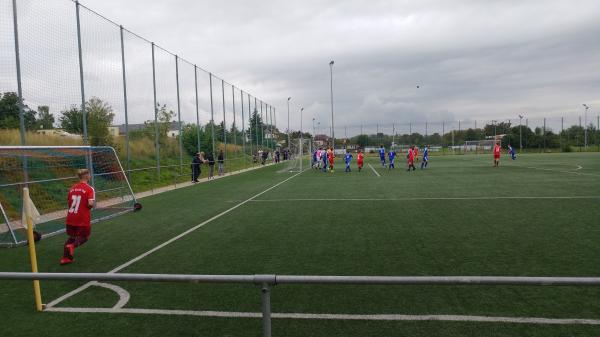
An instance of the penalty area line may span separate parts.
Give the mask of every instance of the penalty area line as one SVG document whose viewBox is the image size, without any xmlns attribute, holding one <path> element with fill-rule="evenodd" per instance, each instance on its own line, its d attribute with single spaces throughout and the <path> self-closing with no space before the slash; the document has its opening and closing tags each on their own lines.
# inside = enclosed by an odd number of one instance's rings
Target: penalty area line
<svg viewBox="0 0 600 337">
<path fill-rule="evenodd" d="M 107 273 L 116 273 L 153 253 L 178 240 L 202 227 L 207 224 L 225 215 L 277 187 L 290 180 L 304 172 L 305 171 L 301 171 L 272 186 L 261 192 L 216 215 L 168 240 L 157 246 L 122 264 L 112 269 Z M 95 284 L 97 281 L 91 281 L 56 299 L 50 302 L 46 306 L 47 309 L 55 306 L 61 302 L 77 294 Z"/>
<path fill-rule="evenodd" d="M 370 167 L 377 177 L 381 177 L 380 175 L 370 163 L 368 163 L 369 168 Z"/>
<path fill-rule="evenodd" d="M 270 317 L 278 319 L 334 320 L 355 320 L 378 321 L 437 321 L 460 322 L 478 322 L 501 323 L 531 324 L 548 325 L 600 325 L 600 319 L 554 318 L 528 317 L 504 317 L 484 316 L 462 315 L 417 315 L 395 314 L 339 314 L 317 313 L 272 313 Z M 185 310 L 146 309 L 132 308 L 87 308 L 61 307 L 59 308 L 48 308 L 44 311 L 54 312 L 73 313 L 98 313 L 121 314 L 135 314 L 158 315 L 215 317 L 228 318 L 261 318 L 263 313 L 255 312 L 200 311 Z"/>
</svg>

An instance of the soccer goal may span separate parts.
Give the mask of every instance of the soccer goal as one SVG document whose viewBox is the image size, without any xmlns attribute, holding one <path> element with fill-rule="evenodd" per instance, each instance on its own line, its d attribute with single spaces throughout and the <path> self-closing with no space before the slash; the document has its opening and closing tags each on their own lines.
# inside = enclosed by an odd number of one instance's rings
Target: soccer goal
<svg viewBox="0 0 600 337">
<path fill-rule="evenodd" d="M 466 141 L 463 150 L 466 153 L 482 154 L 487 153 L 491 153 L 495 144 L 495 140 L 488 139 L 488 140 Z"/>
<path fill-rule="evenodd" d="M 292 139 L 290 145 L 289 152 L 290 150 L 290 158 L 285 168 L 285 171 L 290 172 L 300 172 L 304 169 L 310 166 L 310 161 L 306 161 L 306 153 L 311 154 L 311 144 L 310 139 Z"/>
<path fill-rule="evenodd" d="M 100 221 L 139 208 L 128 180 L 115 151 L 112 147 L 71 146 L 60 147 L 40 146 L 0 146 L 0 246 L 11 246 L 26 243 L 26 229 L 22 222 L 23 188 L 28 187 L 31 200 L 39 213 L 39 217 L 36 221 L 36 231 L 44 237 L 54 235 L 63 232 L 65 227 L 64 221 L 67 210 L 67 194 L 70 187 L 78 181 L 76 170 L 86 168 L 91 172 L 90 183 L 96 191 L 96 204 L 92 211 L 92 223 Z"/>
</svg>

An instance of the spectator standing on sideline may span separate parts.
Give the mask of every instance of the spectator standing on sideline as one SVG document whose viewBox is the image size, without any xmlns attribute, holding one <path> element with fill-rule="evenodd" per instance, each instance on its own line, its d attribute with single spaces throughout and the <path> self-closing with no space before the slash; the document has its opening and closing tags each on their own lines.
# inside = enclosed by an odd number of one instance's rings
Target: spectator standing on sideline
<svg viewBox="0 0 600 337">
<path fill-rule="evenodd" d="M 202 161 L 200 152 L 196 153 L 192 160 L 191 168 L 192 170 L 192 183 L 197 183 L 199 177 L 201 173 L 201 167 Z"/>
<path fill-rule="evenodd" d="M 209 180 L 214 179 L 214 169 L 215 161 L 212 152 L 209 152 L 208 156 L 207 154 L 207 160 L 209 167 L 208 181 Z"/>
<path fill-rule="evenodd" d="M 268 151 L 264 151 L 263 149 L 262 154 L 262 165 L 265 165 L 266 161 L 268 157 Z"/>
<path fill-rule="evenodd" d="M 218 159 L 218 175 L 221 176 L 224 174 L 224 155 L 223 150 L 220 150 L 218 156 L 217 161 Z"/>
</svg>

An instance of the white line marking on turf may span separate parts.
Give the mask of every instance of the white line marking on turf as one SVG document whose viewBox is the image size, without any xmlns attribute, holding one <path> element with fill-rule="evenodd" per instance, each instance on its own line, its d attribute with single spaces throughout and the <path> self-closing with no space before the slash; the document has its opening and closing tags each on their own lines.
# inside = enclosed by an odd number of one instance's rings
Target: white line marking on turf
<svg viewBox="0 0 600 337">
<path fill-rule="evenodd" d="M 113 306 L 113 309 L 120 309 L 124 307 L 128 302 L 130 298 L 130 294 L 123 288 L 116 285 L 107 283 L 95 282 L 92 286 L 97 286 L 112 290 L 112 291 L 116 292 L 119 297 L 119 301 Z"/>
<path fill-rule="evenodd" d="M 307 201 L 408 201 L 431 200 L 484 200 L 513 199 L 600 199 L 600 196 L 496 196 L 492 197 L 427 197 L 405 198 L 310 198 L 276 199 L 258 199 L 250 200 L 253 202 L 284 202 Z"/>
<path fill-rule="evenodd" d="M 370 167 L 377 177 L 380 177 L 380 175 L 370 163 L 368 163 L 369 168 Z"/>
<path fill-rule="evenodd" d="M 580 170 L 584 168 L 580 165 L 577 165 L 577 169 L 575 170 Z"/>
<path fill-rule="evenodd" d="M 193 232 L 198 229 L 211 222 L 236 209 L 258 197 L 266 193 L 288 181 L 302 173 L 303 171 L 293 175 L 278 183 L 255 195 L 224 211 L 195 226 L 172 238 L 119 266 L 109 271 L 108 273 L 115 273 L 127 267 L 166 246 Z M 72 291 L 48 303 L 45 307 L 50 308 L 92 286 L 95 281 L 87 283 Z"/>
<path fill-rule="evenodd" d="M 514 166 L 527 168 L 530 169 L 540 170 L 554 172 L 565 173 L 579 175 L 596 176 L 600 177 L 600 175 L 596 174 L 579 172 L 573 171 L 557 170 L 553 169 L 536 167 L 530 166 L 522 166 L 514 165 Z"/>
<path fill-rule="evenodd" d="M 300 313 L 271 313 L 272 318 L 283 319 L 339 320 L 360 320 L 383 321 L 439 321 L 472 322 L 508 323 L 531 324 L 572 325 L 600 325 L 600 320 L 596 319 L 547 318 L 533 317 L 505 317 L 483 316 L 459 315 L 413 315 L 391 314 L 352 314 Z M 212 311 L 175 310 L 130 308 L 122 309 L 98 308 L 77 308 L 64 307 L 60 308 L 48 308 L 44 311 L 56 312 L 83 313 L 138 314 L 161 315 L 195 316 L 212 317 L 241 318 L 261 318 L 263 314 L 256 312 L 234 312 Z"/>
</svg>

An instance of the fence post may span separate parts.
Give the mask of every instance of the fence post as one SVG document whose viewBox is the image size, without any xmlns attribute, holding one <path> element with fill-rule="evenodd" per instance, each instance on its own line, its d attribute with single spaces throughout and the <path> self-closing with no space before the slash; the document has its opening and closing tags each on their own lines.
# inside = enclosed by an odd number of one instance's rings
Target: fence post
<svg viewBox="0 0 600 337">
<path fill-rule="evenodd" d="M 246 160 L 246 133 L 245 128 L 244 107 L 243 92 L 244 91 L 240 90 L 241 114 L 242 120 L 242 134 L 243 140 L 242 144 L 243 148 L 242 150 L 243 157 L 244 167 L 245 169 L 247 165 Z"/>
<path fill-rule="evenodd" d="M 16 70 L 17 80 L 17 92 L 19 101 L 18 106 L 19 110 L 20 130 L 20 137 L 21 145 L 26 145 L 25 130 L 24 112 L 24 108 L 22 90 L 21 68 L 20 61 L 20 54 L 18 33 L 18 29 L 17 8 L 16 0 L 12 0 L 13 12 L 13 33 L 14 37 L 15 59 Z"/>
<path fill-rule="evenodd" d="M 271 316 L 270 285 L 266 282 L 261 285 L 261 297 L 262 319 L 263 337 L 271 337 Z"/>
<path fill-rule="evenodd" d="M 179 143 L 180 175 L 183 175 L 183 157 L 182 126 L 181 118 L 180 99 L 180 95 L 179 76 L 178 61 L 179 59 L 177 55 L 175 55 L 176 80 L 177 107 L 179 130 Z"/>
<path fill-rule="evenodd" d="M 82 51 L 81 39 L 80 18 L 80 5 L 78 1 L 75 1 L 76 11 L 76 24 L 77 34 L 78 50 L 79 70 L 80 80 L 81 100 L 81 104 L 83 127 L 83 140 L 85 145 L 89 145 L 88 137 L 87 124 L 87 115 L 85 107 L 85 101 L 84 78 L 83 72 Z"/>
<path fill-rule="evenodd" d="M 17 80 L 18 100 L 20 131 L 20 141 L 22 146 L 26 145 L 26 135 L 25 137 L 26 130 L 24 118 L 24 103 L 22 91 L 21 66 L 20 65 L 20 55 L 18 35 L 18 31 L 17 8 L 16 0 L 12 0 L 13 10 L 13 29 L 15 49 L 15 59 Z M 23 167 L 23 177 L 25 182 L 29 181 L 28 180 L 28 159 L 24 156 L 22 157 Z M 11 233 L 14 238 L 14 234 L 11 229 Z M 17 241 L 15 237 L 15 244 Z"/>
<path fill-rule="evenodd" d="M 215 147 L 214 126 L 214 111 L 213 98 L 212 77 L 212 73 L 209 73 L 210 96 L 211 119 L 211 128 L 212 148 L 212 154 L 214 160 L 215 152 Z"/>
<path fill-rule="evenodd" d="M 254 97 L 254 114 L 256 115 L 255 122 L 255 129 L 256 143 L 256 147 L 257 157 L 258 155 L 259 146 L 258 131 L 258 116 L 257 103 L 257 99 L 258 98 Z"/>
<path fill-rule="evenodd" d="M 221 80 L 222 84 L 222 100 L 223 120 L 223 143 L 224 147 L 223 152 L 223 165 L 224 167 L 227 162 L 227 144 L 226 135 L 227 131 L 226 124 L 226 109 L 225 96 L 224 85 L 224 81 L 223 79 Z"/>
<path fill-rule="evenodd" d="M 232 129 L 233 133 L 234 143 L 235 148 L 233 149 L 235 150 L 234 153 L 238 152 L 237 151 L 237 131 L 236 118 L 235 99 L 235 88 L 232 84 L 232 98 L 233 118 L 233 124 Z"/>
<path fill-rule="evenodd" d="M 125 51 L 124 50 L 124 35 L 123 33 L 124 29 L 122 25 L 120 27 L 121 58 L 122 64 L 122 70 L 123 92 L 124 105 L 125 123 L 125 136 L 126 158 L 127 175 L 129 178 L 129 173 L 131 168 L 130 165 L 130 149 L 129 138 L 128 115 L 128 105 L 126 79 Z"/>
<path fill-rule="evenodd" d="M 265 137 L 264 128 L 265 120 L 263 116 L 263 103 L 264 102 L 260 101 L 260 107 L 261 125 L 261 143 L 264 152 L 265 144 Z"/>
<path fill-rule="evenodd" d="M 200 152 L 201 150 L 200 130 L 199 111 L 198 91 L 197 72 L 197 67 L 198 66 L 194 65 L 195 85 L 195 99 L 197 127 L 197 152 Z"/>
<path fill-rule="evenodd" d="M 156 82 L 155 59 L 155 46 L 154 42 L 151 43 L 152 61 L 152 66 L 153 88 L 153 97 L 154 109 L 155 115 L 154 113 L 155 145 L 156 161 L 157 173 L 157 180 L 160 181 L 160 146 L 159 141 L 158 118 L 157 96 L 156 91 Z"/>
</svg>

